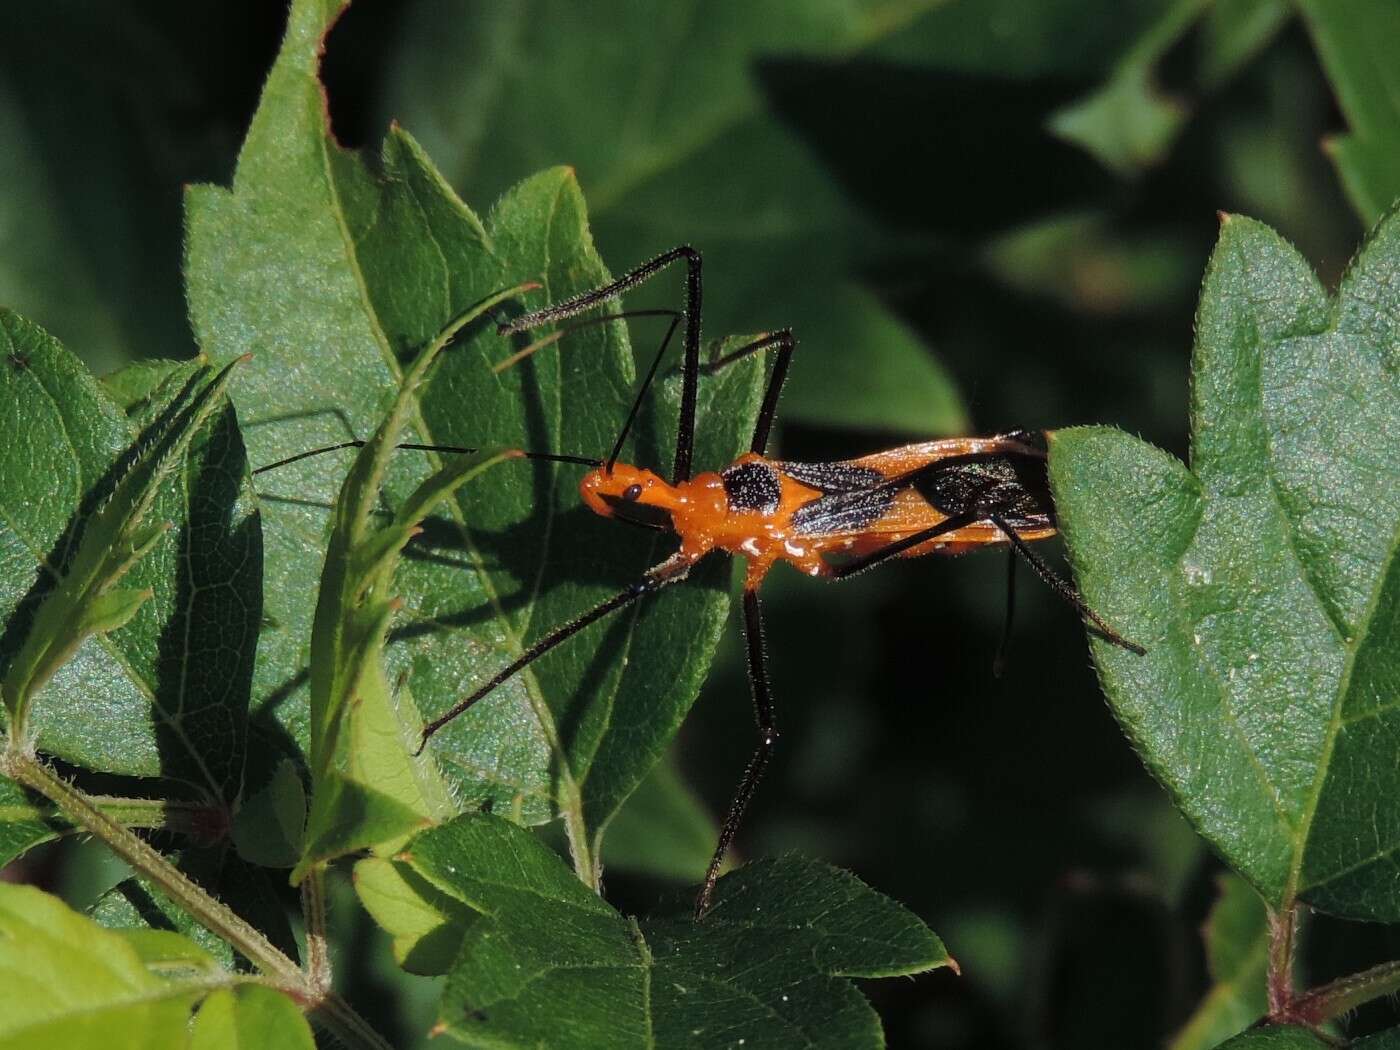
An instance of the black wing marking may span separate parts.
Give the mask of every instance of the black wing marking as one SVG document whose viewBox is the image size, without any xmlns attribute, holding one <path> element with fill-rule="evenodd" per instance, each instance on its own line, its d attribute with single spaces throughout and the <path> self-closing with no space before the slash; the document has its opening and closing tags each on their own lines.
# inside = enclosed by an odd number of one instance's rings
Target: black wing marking
<svg viewBox="0 0 1400 1050">
<path fill-rule="evenodd" d="M 767 515 L 776 511 L 781 500 L 781 486 L 776 471 L 766 463 L 750 461 L 732 466 L 722 472 L 721 477 L 729 509 L 737 511 L 756 511 Z"/>
<path fill-rule="evenodd" d="M 886 476 L 874 468 L 841 462 L 808 463 L 782 462 L 776 465 L 781 472 L 803 485 L 820 491 L 823 495 L 799 507 L 792 516 L 791 523 L 797 534 L 805 535 L 859 531 L 883 516 L 894 499 L 897 491 L 884 485 Z"/>
<path fill-rule="evenodd" d="M 841 492 L 820 497 L 798 508 L 792 515 L 791 524 L 797 535 L 808 535 L 858 532 L 868 527 L 885 515 L 898 493 L 898 488 L 885 485 L 877 485 L 861 491 Z"/>
<path fill-rule="evenodd" d="M 988 515 L 997 514 L 1017 529 L 1053 526 L 1055 519 L 1053 499 L 1049 488 L 1046 458 L 1042 455 L 1012 451 L 1000 451 L 951 457 L 933 463 L 898 480 L 911 486 L 934 507 L 949 516 L 972 512 Z"/>
<path fill-rule="evenodd" d="M 781 462 L 774 464 L 781 472 L 808 487 L 818 490 L 825 495 L 869 490 L 886 479 L 877 469 L 841 462 L 810 463 Z"/>
</svg>

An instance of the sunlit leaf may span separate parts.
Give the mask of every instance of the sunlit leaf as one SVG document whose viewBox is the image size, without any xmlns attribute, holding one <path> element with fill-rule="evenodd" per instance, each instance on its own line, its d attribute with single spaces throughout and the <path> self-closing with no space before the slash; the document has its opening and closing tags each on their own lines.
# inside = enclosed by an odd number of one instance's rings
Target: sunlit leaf
<svg viewBox="0 0 1400 1050">
<path fill-rule="evenodd" d="M 204 995 L 205 987 L 197 982 L 166 980 L 150 970 L 137 950 L 120 935 L 107 931 L 67 908 L 62 902 L 32 887 L 0 884 L 0 1046 L 7 1050 L 38 1047 L 62 1047 L 68 1050 L 139 1050 L 182 1045 L 191 1007 Z"/>
<path fill-rule="evenodd" d="M 1193 434 L 1191 468 L 1124 434 L 1100 429 L 1061 431 L 1052 443 L 1051 476 L 1066 538 L 1086 598 L 1117 630 L 1149 650 L 1144 658 L 1095 641 L 1100 677 L 1122 725 L 1189 820 L 1275 908 L 1301 898 L 1336 914 L 1373 919 L 1400 919 L 1396 874 L 1400 821 L 1389 801 L 1400 788 L 1393 756 L 1400 673 L 1400 562 L 1395 557 L 1400 511 L 1400 469 L 1391 438 L 1400 428 L 1396 289 L 1400 286 L 1400 220 L 1383 221 L 1350 267 L 1335 298 L 1328 295 L 1296 252 L 1261 223 L 1227 218 L 1202 288 L 1193 365 Z"/>
</svg>

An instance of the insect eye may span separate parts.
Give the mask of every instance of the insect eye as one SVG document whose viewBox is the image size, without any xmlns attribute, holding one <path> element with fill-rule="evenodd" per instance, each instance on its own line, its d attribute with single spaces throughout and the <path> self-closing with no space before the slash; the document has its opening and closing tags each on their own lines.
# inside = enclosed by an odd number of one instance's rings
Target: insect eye
<svg viewBox="0 0 1400 1050">
<path fill-rule="evenodd" d="M 642 485 L 634 483 L 623 492 L 622 497 L 623 501 L 636 501 L 640 496 L 642 492 Z"/>
</svg>

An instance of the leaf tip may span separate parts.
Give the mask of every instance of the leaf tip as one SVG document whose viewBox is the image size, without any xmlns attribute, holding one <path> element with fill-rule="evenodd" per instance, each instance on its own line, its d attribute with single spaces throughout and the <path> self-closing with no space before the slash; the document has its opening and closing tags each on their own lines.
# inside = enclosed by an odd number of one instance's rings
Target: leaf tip
<svg viewBox="0 0 1400 1050">
<path fill-rule="evenodd" d="M 1218 210 L 1216 214 L 1219 223 L 1222 228 L 1224 227 L 1234 219 L 1234 216 L 1230 213 L 1224 210 Z"/>
</svg>

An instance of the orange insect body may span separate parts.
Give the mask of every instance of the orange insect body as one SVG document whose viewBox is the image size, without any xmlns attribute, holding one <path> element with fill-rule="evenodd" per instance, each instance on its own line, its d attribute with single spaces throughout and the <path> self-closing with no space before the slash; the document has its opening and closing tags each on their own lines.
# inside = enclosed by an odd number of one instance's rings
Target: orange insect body
<svg viewBox="0 0 1400 1050">
<path fill-rule="evenodd" d="M 722 472 L 704 472 L 672 486 L 652 471 L 621 463 L 595 469 L 579 485 L 584 502 L 599 515 L 635 519 L 646 513 L 632 508 L 653 508 L 681 539 L 681 556 L 693 563 L 716 548 L 748 560 L 746 588 L 755 589 L 773 565 L 784 561 L 810 576 L 834 576 L 828 555 L 867 555 L 938 524 L 950 516 L 919 491 L 899 480 L 935 462 L 961 457 L 1020 456 L 1043 462 L 1045 452 L 1008 435 L 991 438 L 959 438 L 909 445 L 834 464 L 791 464 L 748 452 Z M 900 556 L 911 557 L 932 553 L 954 555 L 1007 541 L 1005 534 L 990 522 L 976 522 L 910 548 Z M 822 514 L 821 502 L 832 494 L 812 478 L 844 481 L 845 513 Z M 1024 540 L 1052 537 L 1056 530 L 1048 508 L 1043 519 L 1017 531 Z M 865 510 L 850 507 L 851 498 L 864 495 Z"/>
</svg>

